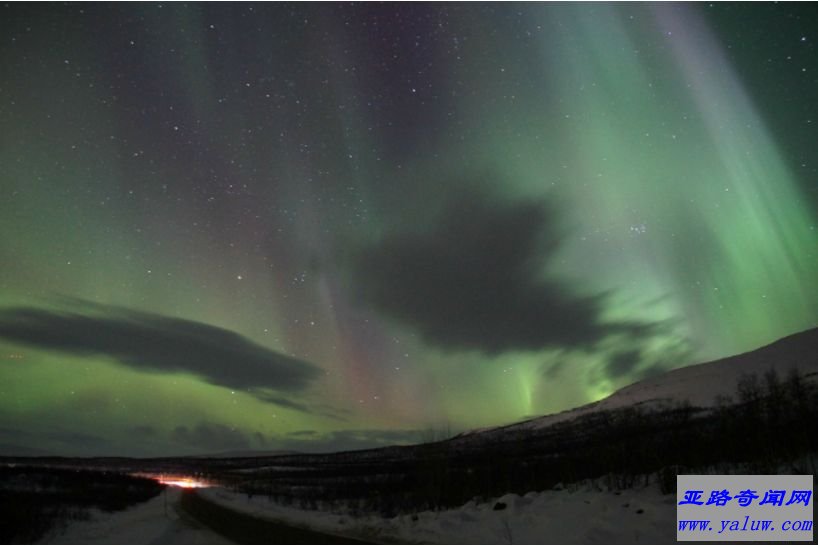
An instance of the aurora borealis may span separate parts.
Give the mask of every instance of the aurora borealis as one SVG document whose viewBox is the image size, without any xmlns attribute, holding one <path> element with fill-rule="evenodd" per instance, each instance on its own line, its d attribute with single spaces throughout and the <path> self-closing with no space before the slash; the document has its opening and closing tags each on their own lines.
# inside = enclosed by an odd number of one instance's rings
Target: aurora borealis
<svg viewBox="0 0 818 546">
<path fill-rule="evenodd" d="M 458 430 L 500 424 L 593 401 L 655 372 L 746 351 L 818 324 L 818 106 L 817 15 L 810 4 L 359 4 L 5 4 L 0 23 L 0 454 L 165 455 L 250 450 L 329 450 L 422 440 L 434 429 Z"/>
</svg>

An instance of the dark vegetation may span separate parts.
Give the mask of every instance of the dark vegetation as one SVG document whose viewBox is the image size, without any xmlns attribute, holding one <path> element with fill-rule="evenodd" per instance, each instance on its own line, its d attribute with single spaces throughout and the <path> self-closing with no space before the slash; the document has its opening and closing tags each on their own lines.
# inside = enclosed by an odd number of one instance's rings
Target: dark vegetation
<svg viewBox="0 0 818 546">
<path fill-rule="evenodd" d="M 721 399 L 715 408 L 703 409 L 684 404 L 658 406 L 639 405 L 615 411 L 599 412 L 541 429 L 510 427 L 428 444 L 325 455 L 282 456 L 265 461 L 270 467 L 235 469 L 220 473 L 225 483 L 251 496 L 263 495 L 278 503 L 293 503 L 309 509 L 329 508 L 343 503 L 355 512 L 378 512 L 385 516 L 458 506 L 474 498 L 485 499 L 511 492 L 519 494 L 553 488 L 587 479 L 602 478 L 602 483 L 614 491 L 657 480 L 665 493 L 674 492 L 677 473 L 755 473 L 815 473 L 813 456 L 818 454 L 818 391 L 813 380 L 794 373 L 782 379 L 773 370 L 762 377 L 746 376 L 739 380 L 736 399 Z"/>
<path fill-rule="evenodd" d="M 122 510 L 136 503 L 145 501 L 157 495 L 164 487 L 154 480 L 138 478 L 116 473 L 74 469 L 66 469 L 20 466 L 2 466 L 0 470 L 0 513 L 4 522 L 0 527 L 0 542 L 5 544 L 12 543 L 31 543 L 40 539 L 49 531 L 72 520 L 83 520 L 89 517 L 89 509 L 94 508 L 109 512 Z"/>
</svg>

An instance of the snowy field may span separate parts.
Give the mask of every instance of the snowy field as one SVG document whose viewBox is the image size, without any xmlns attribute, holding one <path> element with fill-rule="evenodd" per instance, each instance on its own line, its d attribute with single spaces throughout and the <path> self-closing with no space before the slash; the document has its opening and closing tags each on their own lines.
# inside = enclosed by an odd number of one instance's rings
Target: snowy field
<svg viewBox="0 0 818 546">
<path fill-rule="evenodd" d="M 376 542 L 475 544 L 539 544 L 618 543 L 641 544 L 675 543 L 676 512 L 674 495 L 661 495 L 656 486 L 615 492 L 600 491 L 591 484 L 558 491 L 532 492 L 522 496 L 510 494 L 485 503 L 470 502 L 459 508 L 436 512 L 424 512 L 387 519 L 376 516 L 352 516 L 348 514 L 305 510 L 276 504 L 263 497 L 251 497 L 220 488 L 215 488 L 197 491 L 205 498 L 226 507 L 252 515 L 318 531 L 354 537 Z M 506 505 L 504 510 L 493 510 L 498 502 Z"/>
<path fill-rule="evenodd" d="M 172 487 L 150 500 L 120 512 L 108 513 L 92 509 L 90 520 L 71 522 L 63 529 L 51 532 L 39 543 L 44 544 L 228 544 L 226 540 L 180 512 L 178 506 L 181 489 Z"/>
</svg>

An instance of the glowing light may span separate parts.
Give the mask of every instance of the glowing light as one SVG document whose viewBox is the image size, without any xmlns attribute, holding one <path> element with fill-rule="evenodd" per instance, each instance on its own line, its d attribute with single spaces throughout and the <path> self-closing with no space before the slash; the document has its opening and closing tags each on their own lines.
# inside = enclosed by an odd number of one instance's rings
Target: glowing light
<svg viewBox="0 0 818 546">
<path fill-rule="evenodd" d="M 162 475 L 154 478 L 162 484 L 177 487 L 189 489 L 194 488 L 202 488 L 211 486 L 207 482 L 194 478 L 183 476 L 168 476 Z"/>
<path fill-rule="evenodd" d="M 185 488 L 193 488 L 206 487 L 203 483 L 192 480 L 186 479 L 180 480 L 161 480 L 161 484 L 170 485 Z"/>
</svg>

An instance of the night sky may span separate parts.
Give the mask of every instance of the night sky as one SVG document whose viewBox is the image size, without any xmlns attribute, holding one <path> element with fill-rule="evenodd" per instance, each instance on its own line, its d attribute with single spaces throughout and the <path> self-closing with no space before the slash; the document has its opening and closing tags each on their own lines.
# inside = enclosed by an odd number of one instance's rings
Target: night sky
<svg viewBox="0 0 818 546">
<path fill-rule="evenodd" d="M 818 60 L 818 10 L 808 4 L 140 4 L 2 5 L 0 18 L 0 454 L 165 455 L 251 450 L 334 450 L 414 441 L 575 407 L 660 371 L 749 350 L 818 324 Z"/>
</svg>

